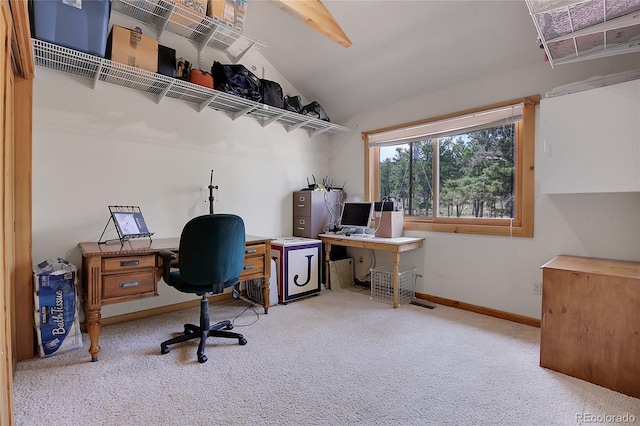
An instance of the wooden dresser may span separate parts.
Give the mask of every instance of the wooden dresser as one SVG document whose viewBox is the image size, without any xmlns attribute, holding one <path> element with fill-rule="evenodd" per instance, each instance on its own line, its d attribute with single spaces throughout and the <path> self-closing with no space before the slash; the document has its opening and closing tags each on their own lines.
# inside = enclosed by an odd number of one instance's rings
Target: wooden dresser
<svg viewBox="0 0 640 426">
<path fill-rule="evenodd" d="M 93 362 L 97 361 L 99 352 L 99 337 L 101 329 L 101 306 L 110 304 L 125 302 L 157 295 L 157 285 L 162 276 L 162 263 L 156 252 L 162 249 L 177 251 L 179 246 L 179 238 L 154 239 L 153 241 L 146 239 L 131 240 L 123 243 L 115 242 L 100 244 L 93 242 L 78 243 L 83 256 L 82 267 L 83 304 L 86 328 L 90 336 L 91 343 L 89 351 Z M 263 278 L 263 287 L 264 313 L 268 313 L 269 304 L 270 260 L 270 239 L 247 235 L 246 240 L 244 270 L 240 277 L 240 281 Z"/>
<path fill-rule="evenodd" d="M 558 256 L 542 266 L 543 278 L 540 359 L 540 366 L 591 382 L 634 397 L 640 397 L 640 263 L 601 259 L 567 256 Z"/>
</svg>

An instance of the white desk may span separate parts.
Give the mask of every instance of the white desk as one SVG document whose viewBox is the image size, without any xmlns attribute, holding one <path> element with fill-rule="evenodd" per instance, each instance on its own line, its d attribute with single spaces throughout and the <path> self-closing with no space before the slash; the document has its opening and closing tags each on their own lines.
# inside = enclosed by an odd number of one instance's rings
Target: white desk
<svg viewBox="0 0 640 426">
<path fill-rule="evenodd" d="M 398 305 L 399 267 L 400 253 L 422 247 L 424 238 L 408 237 L 384 238 L 365 238 L 353 236 L 346 236 L 335 234 L 320 234 L 319 236 L 325 246 L 325 277 L 329 278 L 329 266 L 331 247 L 333 245 L 386 251 L 392 253 L 393 265 L 393 307 L 397 309 Z"/>
</svg>

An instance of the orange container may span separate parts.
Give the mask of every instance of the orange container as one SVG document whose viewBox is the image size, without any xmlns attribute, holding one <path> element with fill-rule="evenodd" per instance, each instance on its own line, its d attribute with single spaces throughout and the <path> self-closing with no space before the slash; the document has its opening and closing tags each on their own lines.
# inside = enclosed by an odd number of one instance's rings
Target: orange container
<svg viewBox="0 0 640 426">
<path fill-rule="evenodd" d="M 197 69 L 192 69 L 189 75 L 189 82 L 213 89 L 214 85 L 213 77 L 210 73 Z"/>
</svg>

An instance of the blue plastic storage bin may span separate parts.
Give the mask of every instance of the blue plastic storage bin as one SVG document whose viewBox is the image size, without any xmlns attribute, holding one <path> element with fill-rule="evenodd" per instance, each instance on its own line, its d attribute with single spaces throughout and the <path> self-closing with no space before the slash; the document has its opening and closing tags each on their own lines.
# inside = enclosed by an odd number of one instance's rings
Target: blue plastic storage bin
<svg viewBox="0 0 640 426">
<path fill-rule="evenodd" d="M 105 57 L 105 52 L 111 7 L 110 0 L 34 0 L 30 3 L 32 8 L 33 28 L 34 37 L 38 39 L 101 57 Z"/>
</svg>

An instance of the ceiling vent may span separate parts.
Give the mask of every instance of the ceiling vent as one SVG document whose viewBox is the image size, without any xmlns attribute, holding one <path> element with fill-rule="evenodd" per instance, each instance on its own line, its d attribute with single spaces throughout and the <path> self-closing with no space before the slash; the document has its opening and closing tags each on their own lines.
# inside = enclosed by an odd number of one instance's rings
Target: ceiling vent
<svg viewBox="0 0 640 426">
<path fill-rule="evenodd" d="M 584 1 L 566 0 L 525 0 L 539 35 L 540 42 L 552 67 L 556 65 L 597 58 L 640 51 L 640 0 L 588 0 Z"/>
</svg>

